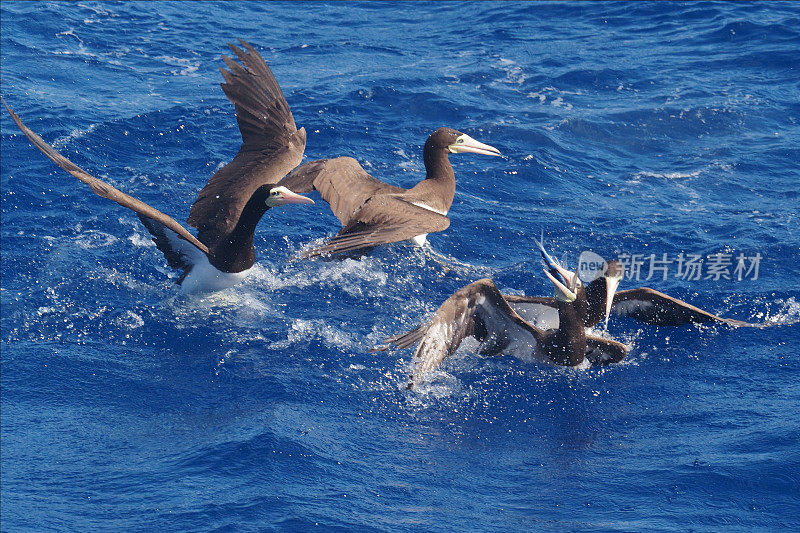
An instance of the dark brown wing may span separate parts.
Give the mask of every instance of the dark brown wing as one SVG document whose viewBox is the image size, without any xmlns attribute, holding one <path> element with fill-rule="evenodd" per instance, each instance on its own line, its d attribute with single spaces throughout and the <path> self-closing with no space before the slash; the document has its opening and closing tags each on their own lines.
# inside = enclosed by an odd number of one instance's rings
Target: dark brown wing
<svg viewBox="0 0 800 533">
<path fill-rule="evenodd" d="M 390 195 L 376 195 L 367 201 L 356 213 L 349 223 L 333 238 L 325 244 L 303 254 L 304 258 L 330 253 L 339 253 L 373 247 L 377 245 L 408 240 L 418 235 L 441 231 L 448 228 L 450 223 L 448 217 L 410 203 L 400 198 Z"/>
<path fill-rule="evenodd" d="M 615 292 L 612 313 L 622 316 L 630 317 L 650 325 L 667 326 L 677 326 L 689 323 L 699 323 L 710 322 L 721 323 L 736 327 L 765 327 L 767 324 L 754 324 L 732 319 L 723 318 L 698 308 L 692 305 L 647 287 Z"/>
<path fill-rule="evenodd" d="M 542 332 L 528 324 L 511 309 L 493 282 L 488 279 L 481 279 L 457 291 L 443 303 L 429 322 L 408 333 L 386 339 L 386 343 L 395 344 L 401 348 L 420 342 L 413 356 L 413 365 L 412 378 L 408 388 L 413 388 L 425 374 L 438 367 L 445 358 L 453 354 L 464 339 L 473 335 L 482 342 L 482 350 L 498 354 L 512 341 L 529 343 L 533 349 L 542 339 Z"/>
<path fill-rule="evenodd" d="M 244 148 L 257 151 L 274 151 L 285 147 L 284 137 L 294 134 L 297 130 L 290 108 L 275 77 L 258 51 L 248 43 L 240 39 L 244 50 L 232 44 L 228 45 L 242 64 L 237 63 L 232 59 L 223 55 L 223 59 L 230 70 L 220 69 L 226 83 L 221 84 L 222 89 L 234 105 L 241 134 Z"/>
<path fill-rule="evenodd" d="M 304 129 L 297 130 L 291 111 L 274 76 L 259 53 L 249 43 L 239 40 L 245 50 L 229 45 L 242 65 L 223 55 L 224 60 L 230 71 L 220 68 L 225 81 L 221 87 L 234 106 L 242 139 L 242 146 L 233 160 L 213 175 L 199 194 L 191 210 L 188 223 L 199 230 L 199 238 L 211 246 L 219 238 L 228 234 L 235 226 L 247 201 L 261 185 L 278 183 L 286 174 L 300 163 L 305 148 L 306 136 Z"/>
<path fill-rule="evenodd" d="M 587 335 L 587 352 L 586 356 L 592 365 L 599 366 L 621 362 L 627 356 L 627 349 L 625 345 L 619 342 L 591 335 Z"/>
<path fill-rule="evenodd" d="M 141 201 L 122 192 L 108 184 L 90 175 L 72 162 L 59 153 L 39 136 L 27 127 L 8 105 L 3 98 L 2 101 L 15 123 L 35 147 L 59 166 L 81 181 L 89 185 L 95 194 L 116 202 L 121 205 L 132 210 L 141 216 L 154 220 L 173 231 L 204 253 L 208 254 L 208 248 L 196 238 L 185 228 L 171 217 Z"/>
<path fill-rule="evenodd" d="M 405 190 L 382 182 L 369 175 L 354 158 L 347 157 L 314 161 L 303 164 L 282 180 L 281 184 L 293 191 L 302 194 L 315 189 L 330 206 L 333 213 L 345 227 L 350 224 L 357 212 L 370 198 L 379 193 L 389 194 L 406 192 Z"/>
<path fill-rule="evenodd" d="M 410 331 L 386 338 L 383 345 L 375 347 L 368 351 L 372 352 L 387 351 L 393 344 L 395 349 L 404 349 L 416 344 L 424 337 L 427 324 L 424 324 Z"/>
</svg>

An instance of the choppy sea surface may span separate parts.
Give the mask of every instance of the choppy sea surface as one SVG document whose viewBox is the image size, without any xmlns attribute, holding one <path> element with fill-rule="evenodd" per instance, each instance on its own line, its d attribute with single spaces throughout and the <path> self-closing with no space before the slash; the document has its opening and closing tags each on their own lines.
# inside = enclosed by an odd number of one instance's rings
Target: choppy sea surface
<svg viewBox="0 0 800 533">
<path fill-rule="evenodd" d="M 254 44 L 273 68 L 298 123 L 308 131 L 307 159 L 352 154 L 373 176 L 406 187 L 425 176 L 420 147 L 435 128 L 450 125 L 500 149 L 505 157 L 451 156 L 458 181 L 449 230 L 429 236 L 430 251 L 397 243 L 359 259 L 289 261 L 339 228 L 326 203 L 271 211 L 258 227 L 256 273 L 236 288 L 203 299 L 177 295 L 175 277 L 133 214 L 96 195 L 34 150 L 2 111 L 2 454 L 2 531 L 306 531 L 779 531 L 800 529 L 800 359 L 798 355 L 800 228 L 800 7 L 798 3 L 342 3 L 2 2 L 2 95 L 30 126 L 82 168 L 183 221 L 204 182 L 234 155 L 240 144 L 233 109 L 218 86 L 225 44 L 241 37 Z M 621 289 L 647 285 L 729 318 L 777 324 L 772 328 L 653 327 L 616 317 L 606 334 L 632 347 L 624 365 L 579 371 L 478 355 L 467 345 L 417 392 L 404 391 L 411 352 L 369 353 L 383 338 L 421 323 L 456 289 L 484 276 L 510 292 L 549 295 L 552 288 L 541 273 L 533 241 L 542 230 L 549 248 L 574 268 L 580 251 L 645 258 L 640 280 L 624 280 Z M 680 254 L 729 258 L 732 264 L 697 280 L 678 273 L 674 262 L 648 279 L 650 255 L 670 261 Z"/>
</svg>

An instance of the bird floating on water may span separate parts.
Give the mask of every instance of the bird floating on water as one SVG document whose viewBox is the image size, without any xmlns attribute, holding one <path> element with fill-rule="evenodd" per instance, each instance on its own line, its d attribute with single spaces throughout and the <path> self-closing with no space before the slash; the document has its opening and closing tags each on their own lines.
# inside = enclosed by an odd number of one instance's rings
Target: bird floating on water
<svg viewBox="0 0 800 533">
<path fill-rule="evenodd" d="M 413 367 L 409 388 L 416 387 L 427 373 L 437 368 L 445 358 L 453 354 L 465 338 L 474 337 L 480 342 L 478 353 L 490 355 L 509 353 L 527 360 L 535 360 L 565 366 L 603 365 L 623 361 L 628 351 L 624 344 L 591 334 L 587 329 L 597 324 L 611 313 L 630 317 L 651 325 L 679 326 L 690 323 L 714 323 L 737 327 L 765 327 L 771 324 L 756 324 L 720 317 L 647 287 L 615 292 L 625 270 L 618 261 L 608 261 L 605 274 L 585 286 L 577 274 L 564 268 L 546 252 L 541 242 L 537 241 L 545 272 L 555 288 L 555 297 L 533 297 L 502 294 L 490 279 L 482 279 L 458 290 L 441 305 L 429 322 L 409 332 L 387 338 L 378 350 L 386 350 L 391 344 L 401 349 L 417 344 L 412 363 Z"/>
<path fill-rule="evenodd" d="M 291 112 L 279 85 L 263 58 L 251 45 L 240 39 L 243 48 L 228 44 L 241 64 L 226 56 L 222 57 L 229 70 L 220 69 L 225 81 L 221 87 L 235 108 L 242 144 L 234 159 L 215 173 L 200 192 L 191 209 L 188 223 L 199 230 L 196 237 L 172 217 L 92 176 L 63 156 L 25 125 L 3 99 L 4 104 L 15 122 L 33 145 L 62 168 L 89 186 L 96 193 L 136 212 L 171 267 L 183 271 L 177 281 L 184 293 L 212 292 L 227 288 L 243 280 L 255 263 L 254 230 L 267 209 L 286 204 L 314 204 L 313 200 L 297 194 L 280 181 L 301 162 L 307 137 L 304 128 L 297 129 Z"/>
<path fill-rule="evenodd" d="M 515 311 L 491 279 L 481 279 L 458 290 L 441 305 L 430 321 L 409 332 L 387 338 L 378 350 L 385 350 L 392 344 L 401 349 L 417 344 L 412 363 L 412 374 L 408 387 L 413 389 L 424 379 L 425 375 L 439 366 L 445 358 L 453 354 L 465 338 L 474 337 L 480 344 L 477 352 L 488 355 L 511 354 L 524 360 L 544 362 L 561 366 L 603 365 L 623 361 L 628 351 L 624 344 L 587 333 L 584 325 L 589 309 L 585 288 L 578 276 L 562 267 L 545 253 L 545 273 L 553 285 L 559 326 L 551 329 L 540 328 L 527 321 Z"/>
<path fill-rule="evenodd" d="M 428 233 L 443 231 L 448 228 L 450 221 L 447 215 L 453 201 L 455 190 L 455 175 L 449 160 L 449 154 L 468 153 L 499 156 L 500 151 L 457 130 L 442 127 L 428 137 L 423 150 L 426 178 L 410 189 L 405 189 L 382 182 L 370 176 L 355 159 L 348 157 L 318 160 L 303 164 L 285 178 L 285 185 L 300 194 L 317 190 L 342 224 L 342 229 L 328 242 L 304 253 L 302 257 L 307 258 L 325 254 L 334 254 L 368 249 L 378 245 L 409 240 L 418 245 L 424 244 Z"/>
</svg>

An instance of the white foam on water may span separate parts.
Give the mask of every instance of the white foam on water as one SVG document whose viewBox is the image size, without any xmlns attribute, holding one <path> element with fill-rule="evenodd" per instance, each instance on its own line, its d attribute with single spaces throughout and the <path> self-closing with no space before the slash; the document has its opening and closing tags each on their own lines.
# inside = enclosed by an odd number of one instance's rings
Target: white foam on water
<svg viewBox="0 0 800 533">
<path fill-rule="evenodd" d="M 158 60 L 170 66 L 179 67 L 168 72 L 175 76 L 195 76 L 198 70 L 200 65 L 199 61 L 186 58 L 181 58 L 172 56 L 163 55 L 152 58 Z"/>
<path fill-rule="evenodd" d="M 121 315 L 117 317 L 114 321 L 118 326 L 131 330 L 139 328 L 143 326 L 145 322 L 141 316 L 130 310 L 128 310 Z"/>
<path fill-rule="evenodd" d="M 573 105 L 563 99 L 566 96 L 577 96 L 583 93 L 580 91 L 571 91 L 561 90 L 551 86 L 547 86 L 535 91 L 528 93 L 526 97 L 537 101 L 541 104 L 544 105 L 549 103 L 552 107 L 562 108 L 565 110 L 569 110 L 573 109 Z"/>
<path fill-rule="evenodd" d="M 128 289 L 133 292 L 141 294 L 156 294 L 161 291 L 161 287 L 152 284 L 148 282 L 138 280 L 134 278 L 130 270 L 119 271 L 119 269 L 102 266 L 95 271 L 98 276 L 115 287 Z"/>
<path fill-rule="evenodd" d="M 112 245 L 119 241 L 118 238 L 110 234 L 96 230 L 86 230 L 73 241 L 81 248 L 87 250 L 91 250 Z"/>
<path fill-rule="evenodd" d="M 409 155 L 403 148 L 397 148 L 392 151 L 402 159 L 397 165 L 404 172 L 421 172 L 422 168 L 420 164 L 420 158 Z"/>
<path fill-rule="evenodd" d="M 254 291 L 246 282 L 227 289 L 193 298 L 197 309 L 204 309 L 222 311 L 231 316 L 235 316 L 239 320 L 256 323 L 261 319 L 280 315 L 276 308 L 268 298 L 268 294 L 258 291 Z"/>
<path fill-rule="evenodd" d="M 520 85 L 526 81 L 529 77 L 515 61 L 504 58 L 498 58 L 499 65 L 499 69 L 505 73 L 505 78 L 499 81 L 507 84 Z"/>
<path fill-rule="evenodd" d="M 546 125 L 542 126 L 544 130 L 550 131 L 554 131 L 556 128 L 569 124 L 569 119 L 563 118 L 565 119 L 562 119 L 556 123 L 551 125 Z"/>
<path fill-rule="evenodd" d="M 636 173 L 630 180 L 640 180 L 643 178 L 670 179 L 683 179 L 697 177 L 702 173 L 698 170 L 693 172 L 656 172 L 644 171 Z"/>
<path fill-rule="evenodd" d="M 571 110 L 573 107 L 573 105 L 569 103 L 565 103 L 562 97 L 559 96 L 551 101 L 551 106 L 556 107 L 562 107 L 567 110 Z"/>
<path fill-rule="evenodd" d="M 78 41 L 83 44 L 83 41 L 75 32 L 74 28 L 69 28 L 69 30 L 57 33 L 56 35 L 61 36 L 69 36 L 73 37 Z"/>
<path fill-rule="evenodd" d="M 133 233 L 128 239 L 134 246 L 139 247 L 155 247 L 155 244 L 152 239 L 137 233 Z"/>
<path fill-rule="evenodd" d="M 284 350 L 289 347 L 307 343 L 314 339 L 320 340 L 328 347 L 343 351 L 361 351 L 362 347 L 357 335 L 351 332 L 340 329 L 328 324 L 323 319 L 293 319 L 286 332 L 286 340 L 270 343 L 269 350 Z"/>
<path fill-rule="evenodd" d="M 57 150 L 61 150 L 70 142 L 80 138 L 94 131 L 98 127 L 99 123 L 94 123 L 83 129 L 74 129 L 67 135 L 60 137 L 50 144 Z"/>
<path fill-rule="evenodd" d="M 271 290 L 279 290 L 286 287 L 305 288 L 314 285 L 335 286 L 353 296 L 362 296 L 365 291 L 374 291 L 378 287 L 385 287 L 389 279 L 389 275 L 378 260 L 365 256 L 358 259 L 348 258 L 328 261 L 316 259 L 306 260 L 298 260 L 268 269 L 264 269 L 257 273 L 255 278 L 261 284 Z"/>
<path fill-rule="evenodd" d="M 116 17 L 118 16 L 115 12 L 105 8 L 100 5 L 90 5 L 82 3 L 78 3 L 77 6 L 85 9 L 89 10 L 98 15 L 102 15 L 107 16 Z"/>
<path fill-rule="evenodd" d="M 760 321 L 767 325 L 788 325 L 800 323 L 800 304 L 794 296 L 787 299 L 781 299 L 767 303 L 766 310 L 760 310 L 755 312 L 752 316 L 751 321 Z"/>
<path fill-rule="evenodd" d="M 425 400 L 433 398 L 439 400 L 458 394 L 462 391 L 462 384 L 459 379 L 446 371 L 438 370 L 434 370 L 429 372 L 408 391 L 411 392 L 409 399 L 413 407 L 426 407 Z M 407 390 L 408 381 L 401 380 L 398 386 L 400 390 Z"/>
</svg>

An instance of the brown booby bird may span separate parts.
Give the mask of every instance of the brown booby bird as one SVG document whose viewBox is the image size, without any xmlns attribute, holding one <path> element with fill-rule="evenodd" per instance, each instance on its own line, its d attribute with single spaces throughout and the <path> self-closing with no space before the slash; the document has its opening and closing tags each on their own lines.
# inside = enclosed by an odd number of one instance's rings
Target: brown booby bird
<svg viewBox="0 0 800 533">
<path fill-rule="evenodd" d="M 228 57 L 222 57 L 230 70 L 220 69 L 225 80 L 221 87 L 234 106 L 243 143 L 233 160 L 214 174 L 199 194 L 191 209 L 188 223 L 198 230 L 197 238 L 171 217 L 92 176 L 63 156 L 27 127 L 3 100 L 4 104 L 15 122 L 32 144 L 59 166 L 90 187 L 99 196 L 112 200 L 136 212 L 171 267 L 183 271 L 177 282 L 186 293 L 218 291 L 231 286 L 245 278 L 255 261 L 253 239 L 255 228 L 266 211 L 272 207 L 291 203 L 312 204 L 312 200 L 294 193 L 279 181 L 300 162 L 305 148 L 306 134 L 303 128 L 297 129 L 291 112 L 277 81 L 261 56 L 250 44 L 239 40 L 245 50 L 233 45 L 228 45 L 241 62 L 241 65 Z"/>
<path fill-rule="evenodd" d="M 465 338 L 474 337 L 480 342 L 479 353 L 489 355 L 512 354 L 525 360 L 539 361 L 563 366 L 601 365 L 623 361 L 628 349 L 623 344 L 586 333 L 584 323 L 588 308 L 584 287 L 577 275 L 554 264 L 544 271 L 554 286 L 559 325 L 554 329 L 542 329 L 525 320 L 512 307 L 490 279 L 479 280 L 457 291 L 442 304 L 429 322 L 407 333 L 391 337 L 384 341 L 387 345 L 375 350 L 385 350 L 390 343 L 401 349 L 419 343 L 414 354 L 412 376 L 408 387 L 413 388 L 422 380 L 425 374 L 437 368 L 445 358 L 453 354 Z"/>
<path fill-rule="evenodd" d="M 302 165 L 285 178 L 284 185 L 297 192 L 306 193 L 315 188 L 329 205 L 343 227 L 335 236 L 326 243 L 302 254 L 304 258 L 366 249 L 382 244 L 410 240 L 419 245 L 425 243 L 427 233 L 442 231 L 448 227 L 450 222 L 447 216 L 455 194 L 455 175 L 449 160 L 449 154 L 468 153 L 499 156 L 500 152 L 496 148 L 480 142 L 465 134 L 451 128 L 439 128 L 426 140 L 423 155 L 427 178 L 408 190 L 381 182 L 368 174 L 354 158 L 346 157 L 313 161 Z"/>
<path fill-rule="evenodd" d="M 765 327 L 769 324 L 756 324 L 718 316 L 696 307 L 688 303 L 647 287 L 616 291 L 624 273 L 624 266 L 616 260 L 611 260 L 606 263 L 606 272 L 588 284 L 585 290 L 588 307 L 584 320 L 584 327 L 593 327 L 603 320 L 608 320 L 610 314 L 632 318 L 649 325 L 666 326 L 679 326 L 691 323 L 711 323 L 722 324 L 734 327 Z M 523 317 L 535 324 L 558 328 L 558 302 L 553 298 L 547 297 L 504 295 L 510 306 Z M 544 257 L 545 252 L 540 249 Z"/>
</svg>

